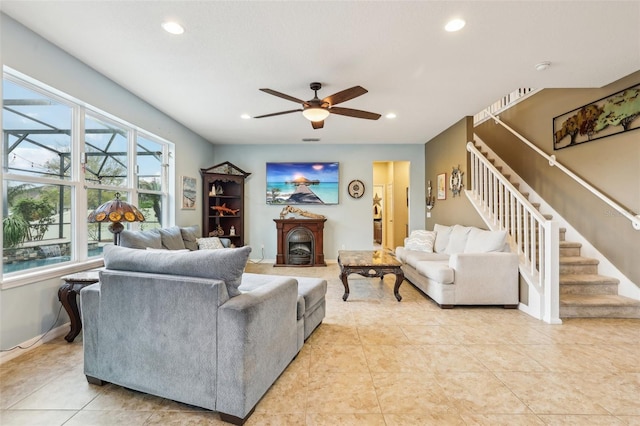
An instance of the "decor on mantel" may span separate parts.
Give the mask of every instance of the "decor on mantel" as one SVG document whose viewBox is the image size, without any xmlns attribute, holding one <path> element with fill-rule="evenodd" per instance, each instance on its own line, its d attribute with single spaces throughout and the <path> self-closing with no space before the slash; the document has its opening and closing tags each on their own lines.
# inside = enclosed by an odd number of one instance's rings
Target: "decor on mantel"
<svg viewBox="0 0 640 426">
<path fill-rule="evenodd" d="M 628 131 L 640 128 L 640 83 L 636 85 L 594 102 L 553 118 L 554 150 L 565 148 Z"/>
<path fill-rule="evenodd" d="M 460 169 L 459 165 L 453 168 L 450 178 L 450 188 L 453 197 L 459 195 L 463 187 L 463 177 L 464 173 Z"/>
<path fill-rule="evenodd" d="M 120 223 L 123 221 L 128 222 L 144 222 L 145 218 L 138 208 L 120 199 L 121 194 L 116 191 L 114 199 L 101 205 L 91 212 L 87 219 L 89 223 L 111 222 L 107 229 L 114 234 L 114 244 L 119 245 L 119 234 L 124 230 L 124 226 Z"/>
<path fill-rule="evenodd" d="M 309 211 L 302 210 L 298 208 L 290 206 L 285 206 L 280 213 L 280 219 L 285 219 L 289 213 L 298 214 L 301 216 L 306 217 L 317 219 L 325 219 L 325 216 L 308 212 Z"/>
</svg>

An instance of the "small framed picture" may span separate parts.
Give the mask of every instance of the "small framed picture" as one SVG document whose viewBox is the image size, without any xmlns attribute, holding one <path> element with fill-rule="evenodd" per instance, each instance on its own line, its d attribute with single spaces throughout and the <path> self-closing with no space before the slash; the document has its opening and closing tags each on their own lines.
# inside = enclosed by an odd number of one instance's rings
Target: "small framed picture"
<svg viewBox="0 0 640 426">
<path fill-rule="evenodd" d="M 196 207 L 196 178 L 184 176 L 182 176 L 182 198 L 181 208 L 188 210 L 194 210 Z"/>
<path fill-rule="evenodd" d="M 442 174 L 437 175 L 437 199 L 440 200 L 445 200 L 446 198 L 446 173 L 442 173 Z"/>
</svg>

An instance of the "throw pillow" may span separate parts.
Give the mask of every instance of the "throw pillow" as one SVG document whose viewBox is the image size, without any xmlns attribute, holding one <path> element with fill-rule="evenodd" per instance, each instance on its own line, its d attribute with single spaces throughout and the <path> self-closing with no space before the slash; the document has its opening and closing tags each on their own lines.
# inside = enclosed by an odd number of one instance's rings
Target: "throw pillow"
<svg viewBox="0 0 640 426">
<path fill-rule="evenodd" d="M 135 250 L 119 246 L 107 245 L 104 249 L 104 261 L 106 269 L 173 275 L 179 275 L 220 280 L 224 282 L 230 297 L 236 296 L 242 293 L 238 289 L 251 250 L 251 246 L 222 250 L 205 250 L 189 252 L 170 251 L 165 253 L 143 250 Z"/>
<path fill-rule="evenodd" d="M 413 250 L 431 253 L 433 252 L 433 248 L 436 236 L 436 232 L 432 231 L 420 230 L 415 230 L 411 232 L 409 237 L 405 239 L 405 243 L 404 247 L 409 250 Z"/>
<path fill-rule="evenodd" d="M 496 252 L 500 252 L 504 250 L 507 236 L 507 231 L 493 231 L 483 230 L 476 228 L 472 228 L 469 233 L 464 251 L 464 253 L 477 253 Z"/>
<path fill-rule="evenodd" d="M 449 241 L 449 237 L 452 229 L 453 228 L 449 226 L 445 226 L 438 224 L 434 224 L 434 230 L 436 233 L 436 237 L 434 245 L 434 249 L 436 253 L 444 253 Z"/>
<path fill-rule="evenodd" d="M 225 248 L 221 241 L 218 237 L 207 237 L 203 238 L 199 238 L 196 240 L 199 248 L 200 250 L 209 249 L 221 249 Z"/>
<path fill-rule="evenodd" d="M 163 229 L 157 229 L 161 235 L 161 240 L 163 248 L 170 250 L 176 250 L 185 249 L 185 245 L 182 236 L 180 228 L 177 226 L 172 227 Z"/>
<path fill-rule="evenodd" d="M 186 248 L 192 251 L 198 250 L 197 240 L 200 236 L 200 230 L 198 225 L 192 225 L 194 226 L 180 228 L 181 233 L 184 244 Z"/>
<path fill-rule="evenodd" d="M 157 229 L 153 229 L 148 231 L 135 231 L 123 230 L 120 234 L 120 246 L 124 247 L 144 250 L 148 247 L 159 249 L 162 248 L 162 243 L 161 236 Z"/>
<path fill-rule="evenodd" d="M 459 225 L 453 225 L 449 238 L 449 240 L 444 252 L 447 254 L 452 254 L 463 253 L 465 248 L 468 235 L 471 228 Z"/>
</svg>

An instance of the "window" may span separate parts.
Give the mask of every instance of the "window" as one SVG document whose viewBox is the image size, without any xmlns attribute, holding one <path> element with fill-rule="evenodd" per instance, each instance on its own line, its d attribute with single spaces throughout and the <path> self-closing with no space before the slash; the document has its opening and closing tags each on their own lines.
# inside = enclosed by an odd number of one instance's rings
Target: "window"
<svg viewBox="0 0 640 426">
<path fill-rule="evenodd" d="M 145 216 L 145 222 L 136 225 L 143 229 L 160 227 L 169 220 L 167 204 L 169 198 L 168 171 L 168 157 L 172 144 L 114 117 L 108 115 L 17 73 L 4 69 L 2 122 L 3 130 L 2 159 L 2 198 L 0 203 L 3 223 L 2 246 L 3 263 L 2 283 L 33 273 L 86 261 L 101 256 L 103 245 L 113 242 L 113 235 L 108 229 L 109 224 L 87 223 L 87 215 L 101 204 L 113 199 L 120 192 L 120 198 L 138 206 Z"/>
</svg>

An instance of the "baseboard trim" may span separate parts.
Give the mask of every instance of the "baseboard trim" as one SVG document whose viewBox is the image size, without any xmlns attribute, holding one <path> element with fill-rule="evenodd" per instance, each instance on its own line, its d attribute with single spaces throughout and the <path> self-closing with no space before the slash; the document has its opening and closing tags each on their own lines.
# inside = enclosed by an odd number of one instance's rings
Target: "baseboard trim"
<svg viewBox="0 0 640 426">
<path fill-rule="evenodd" d="M 47 333 L 43 333 L 17 345 L 27 349 L 21 349 L 17 347 L 9 351 L 0 353 L 0 365 L 4 363 L 20 356 L 36 348 L 45 343 L 66 335 L 69 332 L 70 322 L 67 322 L 51 330 Z"/>
</svg>

